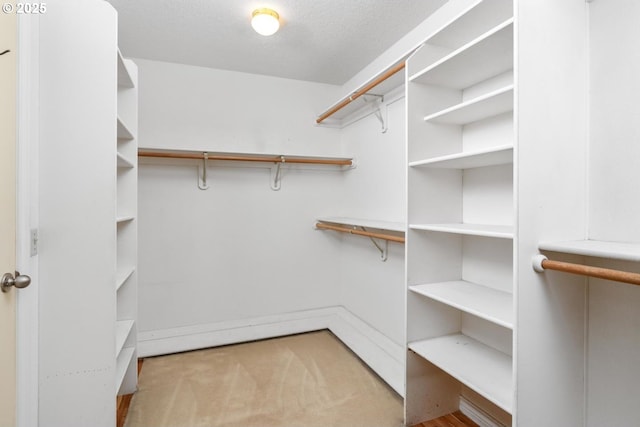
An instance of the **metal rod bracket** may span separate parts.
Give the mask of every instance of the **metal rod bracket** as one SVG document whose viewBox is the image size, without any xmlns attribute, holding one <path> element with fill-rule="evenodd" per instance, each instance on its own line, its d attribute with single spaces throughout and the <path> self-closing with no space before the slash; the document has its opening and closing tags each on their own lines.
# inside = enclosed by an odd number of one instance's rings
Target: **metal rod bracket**
<svg viewBox="0 0 640 427">
<path fill-rule="evenodd" d="M 375 241 L 373 237 L 369 236 L 368 236 L 371 241 L 376 248 L 380 251 L 381 260 L 382 262 L 386 262 L 388 258 L 388 245 L 389 241 L 388 240 L 384 240 L 384 248 L 383 248 Z M 367 232 L 366 228 L 361 226 L 362 231 L 363 231 Z"/>
<path fill-rule="evenodd" d="M 366 102 L 372 102 L 366 99 L 367 95 L 368 96 L 376 97 L 378 102 L 376 109 L 374 111 L 375 116 L 381 124 L 381 133 L 386 133 L 388 129 L 388 106 L 384 102 L 384 95 L 375 94 L 371 94 L 367 93 L 367 94 L 362 95 Z"/>
<path fill-rule="evenodd" d="M 271 169 L 271 180 L 270 184 L 273 191 L 279 191 L 281 187 L 281 167 L 286 161 L 285 156 L 280 156 L 280 162 L 274 164 L 274 165 Z"/>
<path fill-rule="evenodd" d="M 198 188 L 201 190 L 206 190 L 210 188 L 207 182 L 207 175 L 208 157 L 208 153 L 203 151 L 203 159 L 202 164 L 198 166 Z"/>
</svg>

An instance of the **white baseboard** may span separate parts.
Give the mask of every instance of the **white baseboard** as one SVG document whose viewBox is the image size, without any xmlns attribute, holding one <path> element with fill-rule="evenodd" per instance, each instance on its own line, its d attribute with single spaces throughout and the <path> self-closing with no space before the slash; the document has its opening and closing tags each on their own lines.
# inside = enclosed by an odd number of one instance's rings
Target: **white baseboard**
<svg viewBox="0 0 640 427">
<path fill-rule="evenodd" d="M 309 310 L 284 314 L 190 326 L 143 332 L 138 333 L 138 351 L 139 357 L 144 357 L 160 355 L 250 341 L 270 338 L 317 330 L 326 329 L 336 312 L 336 307 Z"/>
<path fill-rule="evenodd" d="M 404 351 L 402 346 L 395 343 L 343 307 L 332 307 L 247 319 L 143 332 L 138 332 L 138 357 L 147 357 L 250 341 L 326 329 L 333 333 L 399 394 L 404 397 Z"/>
<path fill-rule="evenodd" d="M 460 411 L 481 427 L 505 427 L 504 425 L 496 420 L 488 414 L 464 397 L 460 395 L 459 409 Z"/>
<path fill-rule="evenodd" d="M 339 307 L 329 329 L 390 386 L 404 399 L 405 391 L 404 380 L 405 352 L 403 347 L 397 344 L 350 312 L 343 307 Z"/>
</svg>

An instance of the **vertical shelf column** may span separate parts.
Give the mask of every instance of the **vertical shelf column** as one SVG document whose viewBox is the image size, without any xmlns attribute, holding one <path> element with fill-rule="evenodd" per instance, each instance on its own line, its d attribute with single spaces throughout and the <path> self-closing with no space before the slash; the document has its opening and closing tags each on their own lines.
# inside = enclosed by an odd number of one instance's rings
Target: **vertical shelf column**
<svg viewBox="0 0 640 427">
<path fill-rule="evenodd" d="M 470 406 L 505 425 L 511 425 L 514 402 L 513 360 L 514 304 L 514 146 L 514 31 L 513 2 L 509 0 L 483 1 L 460 11 L 460 15 L 426 42 L 407 62 L 408 226 L 406 241 L 407 260 L 407 359 L 405 413 L 407 425 L 415 425 Z"/>
<path fill-rule="evenodd" d="M 114 287 L 117 307 L 115 352 L 116 356 L 116 395 L 130 394 L 136 391 L 137 385 L 137 213 L 137 128 L 138 115 L 137 66 L 130 60 L 124 59 L 118 51 L 118 64 L 117 165 L 117 182 L 116 231 L 117 235 L 116 280 Z"/>
</svg>

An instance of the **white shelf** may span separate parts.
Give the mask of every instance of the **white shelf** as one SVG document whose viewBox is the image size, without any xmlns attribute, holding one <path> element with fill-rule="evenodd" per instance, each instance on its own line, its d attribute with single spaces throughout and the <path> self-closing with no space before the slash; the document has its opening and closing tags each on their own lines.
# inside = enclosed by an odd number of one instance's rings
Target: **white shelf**
<svg viewBox="0 0 640 427">
<path fill-rule="evenodd" d="M 127 338 L 132 330 L 134 324 L 134 320 L 124 320 L 116 322 L 116 357 L 119 355 L 123 348 Z"/>
<path fill-rule="evenodd" d="M 410 343 L 409 348 L 416 353 L 475 391 L 507 412 L 511 413 L 513 404 L 513 389 L 512 358 L 505 354 L 462 334 L 444 336 L 427 340 Z"/>
<path fill-rule="evenodd" d="M 135 271 L 135 267 L 130 267 L 117 275 L 116 282 L 116 291 L 120 289 L 129 278 L 134 272 Z"/>
<path fill-rule="evenodd" d="M 513 239 L 513 226 L 478 224 L 456 223 L 452 223 L 450 224 L 410 224 L 409 229 L 418 230 L 440 232 L 488 237 L 509 239 Z"/>
<path fill-rule="evenodd" d="M 410 77 L 409 81 L 458 89 L 463 89 L 513 69 L 513 18 L 511 18 L 474 40 Z"/>
<path fill-rule="evenodd" d="M 116 393 L 120 388 L 125 376 L 129 366 L 133 358 L 135 351 L 134 347 L 127 347 L 122 349 L 116 360 Z"/>
<path fill-rule="evenodd" d="M 135 216 L 119 216 L 121 217 L 117 217 L 116 220 L 117 224 L 119 224 L 131 221 L 135 219 Z"/>
<path fill-rule="evenodd" d="M 467 124 L 508 112 L 513 111 L 514 99 L 514 85 L 507 86 L 440 111 L 424 117 L 424 120 L 437 123 L 461 125 Z"/>
<path fill-rule="evenodd" d="M 538 246 L 540 250 L 557 252 L 610 259 L 627 261 L 640 262 L 640 243 L 628 243 L 591 240 L 579 240 L 575 241 L 551 242 L 541 242 Z"/>
<path fill-rule="evenodd" d="M 125 124 L 119 116 L 118 115 L 117 122 L 117 138 L 120 139 L 124 139 L 129 140 L 134 139 L 134 135 L 133 134 Z"/>
<path fill-rule="evenodd" d="M 118 82 L 118 87 L 132 88 L 135 86 L 133 81 L 131 77 L 131 74 L 127 66 L 126 62 L 122 56 L 120 50 L 118 50 L 117 60 Z"/>
<path fill-rule="evenodd" d="M 136 166 L 135 165 L 124 157 L 121 153 L 117 153 L 117 166 L 120 168 L 133 168 Z"/>
<path fill-rule="evenodd" d="M 493 147 L 486 149 L 459 153 L 418 161 L 410 162 L 408 166 L 415 167 L 423 167 L 453 169 L 467 169 L 513 163 L 513 145 Z"/>
<path fill-rule="evenodd" d="M 513 329 L 513 295 L 509 293 L 465 281 L 451 281 L 410 286 L 409 289 L 413 292 L 435 300 L 509 329 Z"/>
<path fill-rule="evenodd" d="M 342 217 L 322 217 L 317 219 L 317 221 L 321 222 L 337 224 L 357 226 L 368 228 L 372 228 L 386 230 L 402 232 L 406 232 L 406 224 L 399 222 L 394 222 L 377 220 Z"/>
</svg>

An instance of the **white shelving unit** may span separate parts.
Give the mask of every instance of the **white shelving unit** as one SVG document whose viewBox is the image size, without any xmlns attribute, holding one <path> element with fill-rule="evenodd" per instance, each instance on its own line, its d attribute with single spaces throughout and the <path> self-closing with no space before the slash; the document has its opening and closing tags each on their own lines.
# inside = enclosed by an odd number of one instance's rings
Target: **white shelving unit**
<svg viewBox="0 0 640 427">
<path fill-rule="evenodd" d="M 475 406 L 506 425 L 511 425 L 514 406 L 513 334 L 517 327 L 513 294 L 514 248 L 514 91 L 514 22 L 512 1 L 495 0 L 473 3 L 407 60 L 408 170 L 407 290 L 407 389 L 405 401 L 406 423 L 411 426 L 458 410 L 461 398 L 471 401 Z"/>
<path fill-rule="evenodd" d="M 118 68 L 117 158 L 117 201 L 115 222 L 117 243 L 116 252 L 116 282 L 114 286 L 117 307 L 115 355 L 117 368 L 115 390 L 117 395 L 134 393 L 137 387 L 137 323 L 137 276 L 136 272 L 137 258 L 137 98 L 137 68 L 133 62 L 123 58 L 118 51 Z"/>
</svg>

